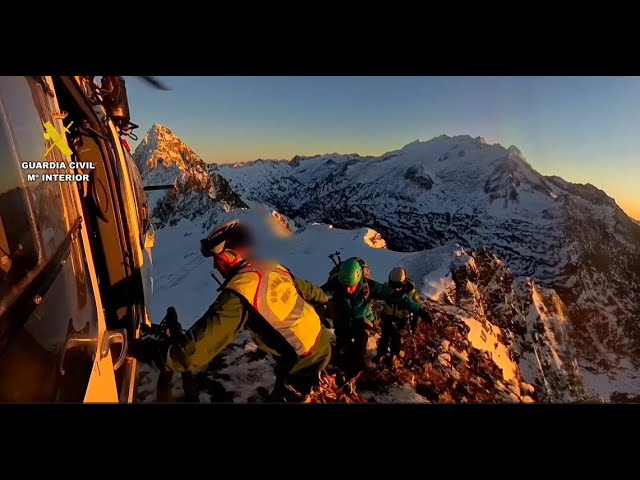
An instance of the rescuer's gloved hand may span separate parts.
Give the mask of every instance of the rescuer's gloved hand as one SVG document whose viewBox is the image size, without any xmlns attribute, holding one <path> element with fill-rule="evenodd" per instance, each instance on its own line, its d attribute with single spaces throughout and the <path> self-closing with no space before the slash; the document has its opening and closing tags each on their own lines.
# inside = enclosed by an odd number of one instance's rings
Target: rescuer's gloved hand
<svg viewBox="0 0 640 480">
<path fill-rule="evenodd" d="M 433 318 L 428 309 L 426 305 L 427 304 L 422 304 L 420 308 L 416 314 L 415 314 L 419 320 L 423 320 L 429 324 L 433 323 Z"/>
<path fill-rule="evenodd" d="M 129 345 L 128 355 L 137 359 L 141 362 L 154 366 L 162 371 L 166 370 L 166 358 L 169 344 L 165 341 L 161 341 L 151 338 L 146 338 L 144 339 L 135 339 L 130 342 Z"/>
</svg>

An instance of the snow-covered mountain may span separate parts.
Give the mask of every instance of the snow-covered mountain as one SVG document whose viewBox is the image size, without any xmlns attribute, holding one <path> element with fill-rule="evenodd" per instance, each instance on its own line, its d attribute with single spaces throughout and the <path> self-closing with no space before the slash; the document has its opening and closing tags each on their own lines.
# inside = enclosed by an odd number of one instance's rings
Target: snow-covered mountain
<svg viewBox="0 0 640 480">
<path fill-rule="evenodd" d="M 371 368 L 358 396 L 339 396 L 338 401 L 486 402 L 576 401 L 592 394 L 584 388 L 566 332 L 566 320 L 558 297 L 533 282 L 518 281 L 504 263 L 488 251 L 466 251 L 452 244 L 421 252 L 397 252 L 384 248 L 384 239 L 372 229 L 344 230 L 321 224 L 311 225 L 295 230 L 276 216 L 275 212 L 259 207 L 220 214 L 219 222 L 237 218 L 253 227 L 260 255 L 282 262 L 297 275 L 319 284 L 324 282 L 331 265 L 326 253 L 342 249 L 343 255 L 357 255 L 367 259 L 375 279 L 382 280 L 393 266 L 405 267 L 431 305 L 431 310 L 436 319 L 434 325 L 422 325 L 413 337 L 404 341 L 402 365 L 393 371 L 383 368 Z M 154 255 L 155 278 L 152 317 L 158 321 L 170 305 L 175 306 L 184 327 L 190 326 L 206 309 L 216 296 L 216 283 L 210 278 L 211 263 L 201 257 L 197 249 L 198 240 L 203 233 L 203 216 L 192 221 L 186 219 L 158 230 Z M 200 401 L 259 401 L 258 388 L 272 389 L 274 379 L 271 360 L 257 350 L 249 334 L 244 333 L 207 368 L 195 376 L 201 389 Z M 154 400 L 156 371 L 145 366 L 141 379 L 140 400 Z M 378 330 L 368 345 L 370 359 L 375 353 Z M 177 399 L 181 394 L 180 377 L 176 376 L 174 386 Z M 330 401 L 331 395 L 325 392 L 318 401 Z"/>
<path fill-rule="evenodd" d="M 255 223 L 258 216 L 288 227 L 278 241 L 265 240 L 265 255 L 276 258 L 313 282 L 323 283 L 329 268 L 327 254 L 339 247 L 350 256 L 366 245 L 363 253 L 374 269 L 374 279 L 383 280 L 389 269 L 397 264 L 406 265 L 414 279 L 425 279 L 424 292 L 435 295 L 437 308 L 461 325 L 469 318 L 495 329 L 525 381 L 536 385 L 536 399 L 569 400 L 595 393 L 605 396 L 640 393 L 640 380 L 637 373 L 640 307 L 640 229 L 601 191 L 590 185 L 573 185 L 557 177 L 545 177 L 534 171 L 517 148 L 488 145 L 480 138 L 442 136 L 426 142 L 414 142 L 399 150 L 376 158 L 333 154 L 309 158 L 295 157 L 291 162 L 259 161 L 235 165 L 207 165 L 165 127 L 154 125 L 134 154 L 147 185 L 177 181 L 181 187 L 161 198 L 155 211 L 158 232 L 154 262 L 157 299 L 163 300 L 154 310 L 154 318 L 161 318 L 168 301 L 177 307 L 187 325 L 201 314 L 215 295 L 209 274 L 211 266 L 197 254 L 197 239 L 213 224 L 236 216 Z M 421 362 L 426 353 L 414 351 Z M 331 229 L 314 223 L 335 225 Z"/>
<path fill-rule="evenodd" d="M 572 184 L 558 177 L 547 177 L 536 172 L 516 147 L 505 148 L 498 144 L 490 145 L 481 138 L 443 135 L 426 142 L 417 141 L 377 158 L 332 154 L 308 158 L 298 157 L 289 162 L 264 161 L 214 167 L 244 199 L 268 204 L 299 222 L 326 222 L 345 229 L 366 225 L 380 232 L 392 249 L 407 251 L 433 247 L 453 241 L 468 247 L 487 247 L 498 253 L 519 276 L 533 279 L 541 285 L 555 289 L 566 306 L 582 363 L 590 372 L 609 373 L 619 367 L 633 375 L 637 369 L 640 349 L 640 228 L 605 193 L 593 186 Z"/>
<path fill-rule="evenodd" d="M 168 223 L 175 223 L 183 214 L 192 219 L 205 212 L 214 214 L 221 211 L 228 211 L 234 208 L 243 208 L 247 206 L 228 184 L 227 180 L 209 168 L 199 156 L 166 127 L 156 123 L 152 126 L 134 152 L 133 157 L 142 174 L 145 185 L 149 186 L 174 184 L 174 189 L 166 193 L 152 191 L 149 196 L 157 227 L 161 227 Z M 181 215 L 174 215 L 178 210 Z"/>
</svg>

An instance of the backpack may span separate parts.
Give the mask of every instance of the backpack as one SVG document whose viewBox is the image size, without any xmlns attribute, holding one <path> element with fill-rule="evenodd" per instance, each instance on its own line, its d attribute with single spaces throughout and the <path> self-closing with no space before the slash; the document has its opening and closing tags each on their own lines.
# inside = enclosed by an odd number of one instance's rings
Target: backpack
<svg viewBox="0 0 640 480">
<path fill-rule="evenodd" d="M 360 265 L 362 269 L 364 278 L 368 280 L 371 279 L 371 272 L 369 267 L 365 260 L 359 257 L 349 257 L 356 259 Z M 340 266 L 340 262 L 332 268 L 329 274 L 329 280 L 336 279 L 338 274 Z"/>
<path fill-rule="evenodd" d="M 363 276 L 368 280 L 371 279 L 371 274 L 370 269 L 365 260 L 361 258 L 357 258 L 357 260 L 360 264 L 363 272 Z"/>
</svg>

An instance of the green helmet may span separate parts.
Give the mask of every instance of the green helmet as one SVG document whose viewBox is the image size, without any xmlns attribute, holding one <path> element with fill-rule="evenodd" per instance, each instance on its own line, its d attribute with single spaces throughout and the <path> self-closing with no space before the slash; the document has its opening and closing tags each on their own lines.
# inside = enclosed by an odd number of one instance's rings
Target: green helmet
<svg viewBox="0 0 640 480">
<path fill-rule="evenodd" d="M 338 274 L 338 280 L 342 285 L 347 286 L 351 286 L 359 284 L 361 280 L 363 275 L 362 268 L 359 262 L 354 258 L 350 258 L 341 263 Z"/>
</svg>

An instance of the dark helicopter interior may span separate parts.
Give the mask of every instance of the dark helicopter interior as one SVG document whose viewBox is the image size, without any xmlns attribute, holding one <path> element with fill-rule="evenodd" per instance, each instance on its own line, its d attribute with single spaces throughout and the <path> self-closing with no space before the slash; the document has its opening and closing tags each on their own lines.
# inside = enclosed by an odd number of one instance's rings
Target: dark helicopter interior
<svg viewBox="0 0 640 480">
<path fill-rule="evenodd" d="M 60 109 L 68 113 L 66 122 L 73 121 L 70 137 L 74 160 L 78 162 L 91 162 L 95 167 L 90 173 L 88 182 L 78 183 L 84 216 L 88 220 L 86 226 L 98 280 L 108 330 L 126 328 L 129 338 L 134 338 L 138 326 L 142 321 L 144 298 L 140 271 L 133 267 L 132 248 L 128 243 L 128 225 L 123 220 L 127 215 L 121 188 L 123 176 L 111 141 L 113 137 L 103 122 L 105 109 L 100 105 L 90 105 L 84 93 L 70 77 L 54 78 Z M 131 369 L 121 368 L 115 372 L 120 393 L 126 395 L 127 386 L 131 384 Z M 111 346 L 113 358 L 119 357 L 122 344 Z"/>
</svg>

